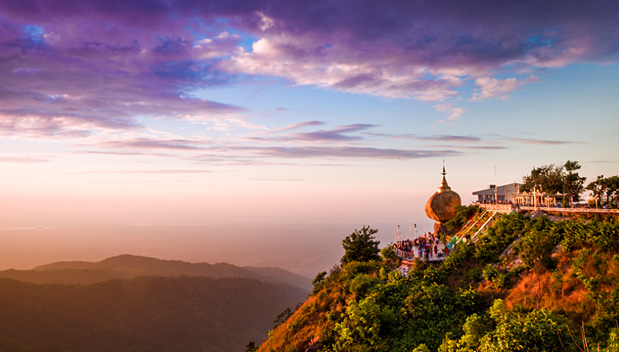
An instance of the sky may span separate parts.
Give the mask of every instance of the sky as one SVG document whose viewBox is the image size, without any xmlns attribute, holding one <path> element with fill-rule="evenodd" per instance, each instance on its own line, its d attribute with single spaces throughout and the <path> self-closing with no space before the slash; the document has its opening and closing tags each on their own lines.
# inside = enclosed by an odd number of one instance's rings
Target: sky
<svg viewBox="0 0 619 352">
<path fill-rule="evenodd" d="M 449 184 L 466 205 L 473 200 L 472 191 L 519 181 L 535 167 L 577 160 L 588 180 L 619 174 L 619 3 L 615 1 L 306 1 L 44 0 L 0 1 L 0 259 L 0 269 L 27 268 L 57 260 L 100 260 L 108 256 L 127 253 L 193 261 L 226 261 L 241 265 L 275 265 L 308 275 L 338 262 L 343 237 L 366 224 L 380 230 L 376 239 L 388 244 L 398 224 L 406 232 L 415 223 L 420 232 L 433 226 L 422 209 L 439 185 L 444 162 Z"/>
</svg>

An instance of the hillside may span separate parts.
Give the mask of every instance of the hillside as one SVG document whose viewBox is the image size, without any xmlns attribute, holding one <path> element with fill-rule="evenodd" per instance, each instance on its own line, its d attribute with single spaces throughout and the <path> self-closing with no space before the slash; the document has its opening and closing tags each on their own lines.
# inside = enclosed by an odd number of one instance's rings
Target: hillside
<svg viewBox="0 0 619 352">
<path fill-rule="evenodd" d="M 533 218 L 519 213 L 502 216 L 476 243 L 463 244 L 443 262 L 435 265 L 417 261 L 405 277 L 396 269 L 399 264 L 393 260 L 389 249 L 383 250 L 384 259 L 364 262 L 353 262 L 334 267 L 326 277 L 317 276 L 313 294 L 276 329 L 258 350 L 262 352 L 277 351 L 400 351 L 404 352 L 417 351 L 619 351 L 619 223 L 611 219 L 577 219 L 553 221 L 546 217 Z"/>
<path fill-rule="evenodd" d="M 287 285 L 264 283 L 255 279 L 239 278 L 212 278 L 183 276 L 178 278 L 166 277 L 141 277 L 130 280 L 114 280 L 87 285 L 67 285 L 31 284 L 9 279 L 0 279 L 0 351 L 196 351 L 219 352 L 242 351 L 247 341 L 263 341 L 266 337 L 266 331 L 272 327 L 274 317 L 286 308 L 293 307 L 307 297 L 305 291 Z"/>
<path fill-rule="evenodd" d="M 159 276 L 168 277 L 197 276 L 215 278 L 229 277 L 248 278 L 254 278 L 263 282 L 288 284 L 302 289 L 311 292 L 311 280 L 284 270 L 277 268 L 240 267 L 224 263 L 211 264 L 205 263 L 191 263 L 174 260 L 164 260 L 140 256 L 128 255 L 121 255 L 96 262 L 72 261 L 58 262 L 40 266 L 30 270 L 10 270 L 0 271 L 0 278 L 9 278 L 26 282 L 42 284 L 89 284 L 107 281 L 113 279 L 131 279 L 141 276 Z"/>
</svg>

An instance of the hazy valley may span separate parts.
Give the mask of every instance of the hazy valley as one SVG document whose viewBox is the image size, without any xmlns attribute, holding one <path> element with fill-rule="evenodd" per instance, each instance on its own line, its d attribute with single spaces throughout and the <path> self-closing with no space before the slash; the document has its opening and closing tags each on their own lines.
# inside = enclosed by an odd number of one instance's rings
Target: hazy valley
<svg viewBox="0 0 619 352">
<path fill-rule="evenodd" d="M 97 262 L 60 262 L 42 266 L 28 271 L 7 270 L 0 273 L 0 350 L 5 351 L 222 351 L 241 351 L 248 341 L 263 341 L 276 316 L 287 308 L 293 308 L 307 297 L 310 280 L 277 268 L 242 268 L 227 264 L 190 263 L 124 255 Z"/>
</svg>

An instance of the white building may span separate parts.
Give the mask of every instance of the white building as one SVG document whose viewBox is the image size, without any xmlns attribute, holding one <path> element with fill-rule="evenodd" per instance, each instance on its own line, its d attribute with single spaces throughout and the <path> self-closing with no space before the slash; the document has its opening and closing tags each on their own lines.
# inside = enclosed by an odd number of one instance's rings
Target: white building
<svg viewBox="0 0 619 352">
<path fill-rule="evenodd" d="M 474 192 L 471 194 L 478 196 L 477 202 L 492 202 L 496 201 L 503 202 L 512 202 L 514 195 L 519 193 L 519 187 L 523 184 L 517 183 L 512 183 L 501 186 L 491 185 L 486 189 Z"/>
</svg>

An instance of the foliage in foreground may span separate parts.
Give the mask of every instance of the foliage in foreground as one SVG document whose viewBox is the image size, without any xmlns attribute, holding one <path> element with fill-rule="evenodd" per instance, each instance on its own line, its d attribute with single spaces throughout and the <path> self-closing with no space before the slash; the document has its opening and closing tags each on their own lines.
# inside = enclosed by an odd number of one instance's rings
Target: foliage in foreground
<svg viewBox="0 0 619 352">
<path fill-rule="evenodd" d="M 440 351 L 445 352 L 468 351 L 619 351 L 618 329 L 619 311 L 619 222 L 592 222 L 568 221 L 554 222 L 545 217 L 534 219 L 518 214 L 501 217 L 477 243 L 461 247 L 438 266 L 417 261 L 406 277 L 393 267 L 398 263 L 384 250 L 384 260 L 344 261 L 341 267 L 334 267 L 328 275 L 321 273 L 315 281 L 314 294 L 287 321 L 274 331 L 258 351 Z"/>
</svg>

